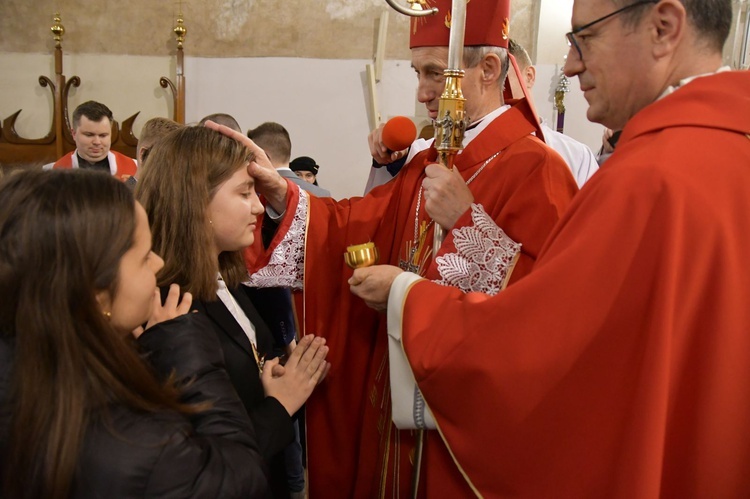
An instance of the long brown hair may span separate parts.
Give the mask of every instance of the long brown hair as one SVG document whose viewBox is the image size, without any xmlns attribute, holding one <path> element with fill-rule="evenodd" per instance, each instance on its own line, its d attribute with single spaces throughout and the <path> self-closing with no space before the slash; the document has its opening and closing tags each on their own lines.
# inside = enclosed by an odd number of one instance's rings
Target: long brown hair
<svg viewBox="0 0 750 499">
<path fill-rule="evenodd" d="M 120 258 L 132 246 L 135 226 L 135 202 L 127 186 L 108 175 L 83 170 L 23 171 L 4 179 L 0 187 L 0 288 L 4 291 L 0 304 L 0 330 L 5 341 L 14 346 L 14 361 L 10 389 L 4 410 L 10 413 L 8 444 L 3 458 L 4 494 L 10 497 L 68 497 L 86 428 L 94 416 L 111 404 L 122 404 L 137 410 L 154 411 L 166 408 L 181 410 L 175 389 L 161 385 L 136 352 L 131 339 L 114 330 L 102 313 L 96 298 L 97 291 L 108 290 L 115 296 Z"/>
<path fill-rule="evenodd" d="M 236 141 L 210 129 L 198 126 L 177 130 L 162 138 L 153 149 L 144 166 L 135 194 L 147 212 L 152 230 L 154 251 L 164 259 L 165 265 L 157 276 L 160 287 L 175 282 L 201 300 L 212 300 L 216 298 L 217 286 L 217 273 L 220 272 L 229 287 L 237 286 L 248 275 L 241 252 L 222 252 L 217 263 L 213 249 L 213 236 L 207 213 L 209 203 L 222 183 L 253 158 L 251 151 Z"/>
</svg>

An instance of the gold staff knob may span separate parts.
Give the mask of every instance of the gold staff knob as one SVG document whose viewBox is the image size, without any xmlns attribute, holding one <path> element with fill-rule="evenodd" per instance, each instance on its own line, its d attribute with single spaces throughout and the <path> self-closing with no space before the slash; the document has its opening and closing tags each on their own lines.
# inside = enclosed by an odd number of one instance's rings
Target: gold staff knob
<svg viewBox="0 0 750 499">
<path fill-rule="evenodd" d="M 183 43 L 188 29 L 184 26 L 184 22 L 182 13 L 179 13 L 177 20 L 177 25 L 173 28 L 173 32 L 175 33 L 177 41 L 178 48 L 183 48 Z"/>
<path fill-rule="evenodd" d="M 65 33 L 65 29 L 61 22 L 61 18 L 59 13 L 55 13 L 53 16 L 53 20 L 55 24 L 50 28 L 52 33 L 53 33 L 55 42 L 56 48 L 61 48 L 61 43 L 62 37 Z"/>
</svg>

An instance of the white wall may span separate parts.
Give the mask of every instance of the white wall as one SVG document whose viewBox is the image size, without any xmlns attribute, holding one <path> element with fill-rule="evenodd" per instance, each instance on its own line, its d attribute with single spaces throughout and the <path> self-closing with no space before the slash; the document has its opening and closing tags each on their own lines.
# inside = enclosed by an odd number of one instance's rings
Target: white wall
<svg viewBox="0 0 750 499">
<path fill-rule="evenodd" d="M 558 84 L 561 72 L 568 50 L 565 33 L 570 31 L 573 0 L 541 0 L 539 27 L 537 42 L 537 59 L 535 63 L 537 74 L 533 95 L 538 113 L 555 129 L 556 115 L 554 107 L 554 92 Z M 580 89 L 578 80 L 574 77 L 570 79 L 570 91 L 565 98 L 566 113 L 564 133 L 589 146 L 595 153 L 600 148 L 603 126 L 589 122 L 586 118 L 587 104 Z"/>
<path fill-rule="evenodd" d="M 579 87 L 577 78 L 571 78 L 570 83 L 570 92 L 566 95 L 564 100 L 566 111 L 564 125 L 564 133 L 590 147 L 595 154 L 601 146 L 601 137 L 604 129 L 602 125 L 590 122 L 586 117 L 587 104 Z M 561 72 L 561 65 L 540 64 L 535 66 L 537 71 L 536 76 L 536 82 L 532 92 L 538 114 L 554 129 L 558 117 L 554 106 L 554 92 L 558 84 Z"/>
<path fill-rule="evenodd" d="M 366 60 L 331 60 L 284 58 L 188 58 L 185 62 L 186 90 L 186 120 L 191 123 L 213 112 L 226 112 L 235 116 L 245 130 L 266 121 L 278 121 L 290 131 L 293 144 L 292 156 L 307 155 L 316 159 L 321 166 L 318 182 L 337 198 L 361 195 L 367 180 L 371 161 L 367 144 L 369 107 L 365 73 Z M 64 57 L 65 76 L 79 75 L 82 79 L 82 86 L 71 91 L 70 111 L 85 100 L 93 99 L 106 103 L 120 122 L 141 110 L 133 127 L 137 135 L 143 123 L 153 116 L 172 116 L 171 93 L 159 86 L 159 78 L 166 75 L 174 81 L 174 60 L 168 57 L 72 55 Z M 19 109 L 23 109 L 15 128 L 23 138 L 44 137 L 51 125 L 51 99 L 49 90 L 38 85 L 38 75 L 54 76 L 51 56 L 43 54 L 0 54 L 0 67 L 15 67 L 14 71 L 0 72 L 0 119 L 4 119 Z M 423 106 L 415 102 L 416 78 L 408 60 L 384 62 L 382 79 L 377 85 L 379 111 L 384 120 L 395 115 L 424 116 Z M 566 132 L 595 149 L 599 146 L 601 127 L 585 121 L 585 106 L 575 80 L 567 99 Z M 554 124 L 551 93 L 557 83 L 555 65 L 540 64 L 534 94 L 539 114 Z"/>
<path fill-rule="evenodd" d="M 201 58 L 186 58 L 187 96 L 186 120 L 199 121 L 204 116 L 218 111 L 233 114 L 245 131 L 265 121 L 275 121 L 286 127 L 292 139 L 292 157 L 304 155 L 313 157 L 321 167 L 317 182 L 338 198 L 361 195 L 367 180 L 371 159 L 367 142 L 369 132 L 367 90 L 365 83 L 365 60 L 332 60 L 279 58 L 205 59 Z M 414 113 L 415 78 L 408 62 L 388 61 L 384 64 L 382 83 L 377 86 L 382 115 Z"/>
</svg>

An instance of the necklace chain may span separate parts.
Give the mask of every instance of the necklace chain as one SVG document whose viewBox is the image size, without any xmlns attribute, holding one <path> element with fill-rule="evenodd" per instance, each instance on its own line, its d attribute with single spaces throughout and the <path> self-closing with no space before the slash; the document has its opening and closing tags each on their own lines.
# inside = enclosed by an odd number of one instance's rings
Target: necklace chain
<svg viewBox="0 0 750 499">
<path fill-rule="evenodd" d="M 411 244 L 411 248 L 407 250 L 406 255 L 407 259 L 401 261 L 401 267 L 405 270 L 416 272 L 420 274 L 423 269 L 424 262 L 428 258 L 431 251 L 424 254 L 422 262 L 415 262 L 415 255 L 422 249 L 426 233 L 435 221 L 431 219 L 428 223 L 423 222 L 420 231 L 420 220 L 421 203 L 423 192 L 423 186 L 420 186 L 415 212 L 414 227 L 414 238 Z M 503 151 L 498 151 L 487 159 L 482 165 L 466 182 L 467 187 L 482 172 L 489 163 L 499 155 Z"/>
<path fill-rule="evenodd" d="M 238 304 L 236 300 L 225 284 L 221 275 L 219 275 L 218 279 L 229 297 L 229 302 L 232 308 L 231 313 L 244 332 L 244 329 L 239 322 L 240 313 L 238 310 Z M 265 355 L 261 355 L 258 350 L 255 342 L 250 337 L 246 337 L 251 345 L 252 352 L 257 365 L 258 366 L 259 374 L 262 375 L 265 359 Z M 242 314 L 246 316 L 243 310 Z M 251 321 L 247 318 L 249 323 Z"/>
</svg>

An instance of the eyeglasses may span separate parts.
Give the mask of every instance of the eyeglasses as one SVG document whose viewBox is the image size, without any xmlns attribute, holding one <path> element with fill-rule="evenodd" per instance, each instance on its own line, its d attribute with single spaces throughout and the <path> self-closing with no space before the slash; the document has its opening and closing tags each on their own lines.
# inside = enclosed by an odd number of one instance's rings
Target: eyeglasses
<svg viewBox="0 0 750 499">
<path fill-rule="evenodd" d="M 629 5 L 628 5 L 578 28 L 575 29 L 565 35 L 567 40 L 568 46 L 575 48 L 581 61 L 583 57 L 581 49 L 576 39 L 575 35 L 580 32 L 614 16 L 635 7 L 647 4 L 655 4 L 659 2 L 659 0 L 642 0 Z"/>
</svg>

